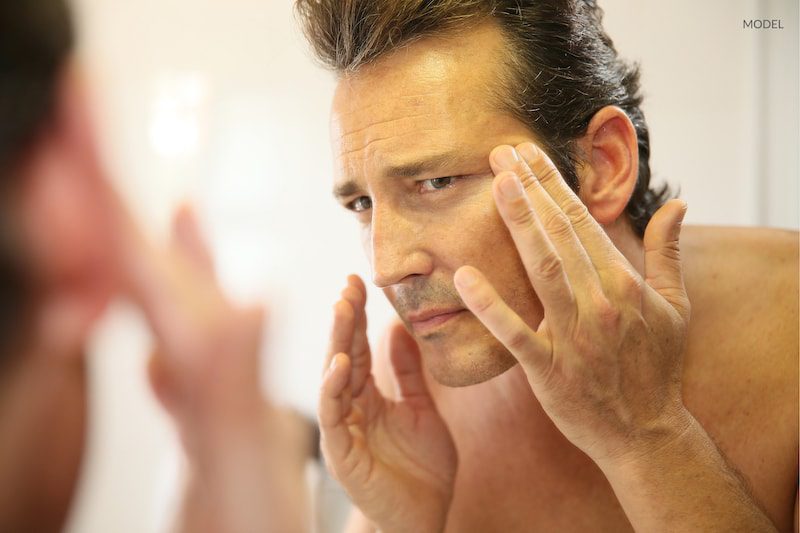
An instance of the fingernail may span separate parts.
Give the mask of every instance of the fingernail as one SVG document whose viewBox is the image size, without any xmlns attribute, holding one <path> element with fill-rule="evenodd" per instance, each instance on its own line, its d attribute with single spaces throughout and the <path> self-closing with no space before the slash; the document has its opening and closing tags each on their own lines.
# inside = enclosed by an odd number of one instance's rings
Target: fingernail
<svg viewBox="0 0 800 533">
<path fill-rule="evenodd" d="M 339 359 L 335 356 L 334 356 L 331 361 L 330 365 L 329 366 L 329 372 L 331 372 L 336 369 L 337 363 L 337 359 Z"/>
<path fill-rule="evenodd" d="M 456 284 L 464 288 L 469 288 L 473 286 L 478 282 L 477 278 L 472 270 L 468 268 L 463 270 L 463 268 L 457 271 L 455 280 Z"/>
<path fill-rule="evenodd" d="M 499 185 L 500 190 L 504 197 L 510 200 L 518 197 L 523 194 L 522 184 L 516 175 L 509 175 L 502 178 Z"/>
<path fill-rule="evenodd" d="M 516 163 L 520 161 L 520 158 L 515 149 L 510 146 L 502 146 L 494 151 L 494 159 L 496 164 L 503 169 L 513 170 Z"/>
</svg>

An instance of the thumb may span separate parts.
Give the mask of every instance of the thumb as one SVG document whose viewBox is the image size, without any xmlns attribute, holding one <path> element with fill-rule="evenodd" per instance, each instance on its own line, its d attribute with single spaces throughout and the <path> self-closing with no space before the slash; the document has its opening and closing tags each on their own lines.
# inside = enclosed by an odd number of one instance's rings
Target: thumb
<svg viewBox="0 0 800 533">
<path fill-rule="evenodd" d="M 417 343 L 401 323 L 394 323 L 389 332 L 389 357 L 394 376 L 396 399 L 414 404 L 418 407 L 425 407 L 433 404 L 431 399 L 423 372 L 420 352 Z"/>
<path fill-rule="evenodd" d="M 684 319 L 688 321 L 689 315 L 689 303 L 684 284 L 680 254 L 679 239 L 682 224 L 687 208 L 686 203 L 681 200 L 673 199 L 660 208 L 653 216 L 645 231 L 644 239 L 645 257 L 645 275 L 646 283 L 656 291 L 676 309 Z"/>
</svg>

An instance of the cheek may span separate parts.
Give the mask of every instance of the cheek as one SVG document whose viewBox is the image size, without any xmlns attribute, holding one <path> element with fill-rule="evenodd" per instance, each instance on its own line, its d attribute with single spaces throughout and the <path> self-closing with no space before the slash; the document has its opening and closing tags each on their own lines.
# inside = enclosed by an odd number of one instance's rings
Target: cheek
<svg viewBox="0 0 800 533">
<path fill-rule="evenodd" d="M 484 274 L 507 304 L 530 324 L 537 325 L 542 316 L 541 305 L 531 285 L 513 240 L 504 222 L 495 208 L 493 201 L 488 208 L 484 207 L 479 214 L 479 223 L 473 223 L 463 238 L 465 255 L 463 264 L 469 264 L 477 268 Z"/>
</svg>

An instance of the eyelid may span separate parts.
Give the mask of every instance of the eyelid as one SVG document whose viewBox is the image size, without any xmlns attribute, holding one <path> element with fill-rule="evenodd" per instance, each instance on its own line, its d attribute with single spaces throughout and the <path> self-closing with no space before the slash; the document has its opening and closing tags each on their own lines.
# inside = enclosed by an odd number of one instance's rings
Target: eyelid
<svg viewBox="0 0 800 533">
<path fill-rule="evenodd" d="M 371 198 L 366 195 L 359 195 L 347 201 L 342 201 L 342 205 L 347 209 L 357 214 L 362 213 L 368 209 L 360 210 L 356 210 L 355 205 L 354 205 L 356 201 L 362 198 L 368 198 L 371 203 Z"/>
<path fill-rule="evenodd" d="M 469 176 L 439 176 L 422 180 L 418 180 L 416 183 L 421 187 L 426 183 L 431 182 L 438 179 L 449 179 L 454 180 L 446 186 L 440 189 L 432 189 L 428 191 L 422 191 L 425 192 L 432 192 L 444 190 L 451 188 L 455 185 L 455 183 L 464 179 Z"/>
</svg>

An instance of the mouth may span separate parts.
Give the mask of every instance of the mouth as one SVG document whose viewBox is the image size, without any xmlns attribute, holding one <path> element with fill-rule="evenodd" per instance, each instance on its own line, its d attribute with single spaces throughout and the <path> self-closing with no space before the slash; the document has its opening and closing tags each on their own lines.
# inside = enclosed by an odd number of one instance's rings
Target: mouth
<svg viewBox="0 0 800 533">
<path fill-rule="evenodd" d="M 407 318 L 415 333 L 420 336 L 432 333 L 433 331 L 463 314 L 467 310 L 458 308 L 460 309 L 432 309 L 421 312 L 409 314 Z"/>
</svg>

